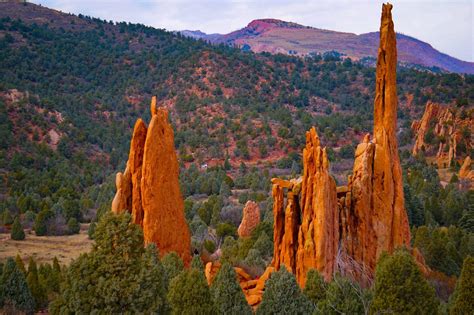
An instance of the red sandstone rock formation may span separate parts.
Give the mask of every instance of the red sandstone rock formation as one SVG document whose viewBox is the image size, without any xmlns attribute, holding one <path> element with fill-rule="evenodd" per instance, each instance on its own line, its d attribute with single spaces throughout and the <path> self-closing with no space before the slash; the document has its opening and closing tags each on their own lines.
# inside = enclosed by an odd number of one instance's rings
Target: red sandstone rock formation
<svg viewBox="0 0 474 315">
<path fill-rule="evenodd" d="M 243 238 L 250 237 L 252 232 L 255 228 L 260 222 L 260 211 L 259 207 L 257 203 L 253 201 L 247 201 L 247 202 L 243 210 L 243 217 L 238 229 L 238 233 L 239 237 Z"/>
<path fill-rule="evenodd" d="M 460 169 L 459 174 L 459 178 L 462 179 L 468 179 L 472 181 L 474 181 L 474 171 L 472 170 L 471 169 L 471 160 L 470 156 L 467 156 L 464 161 Z"/>
<path fill-rule="evenodd" d="M 396 74 L 397 59 L 395 34 L 391 14 L 391 4 L 383 5 L 380 33 L 380 45 L 378 55 L 376 78 L 376 93 L 374 105 L 374 143 L 369 143 L 369 136 L 365 137 L 364 142 L 357 147 L 353 176 L 348 186 L 349 192 L 345 198 L 350 200 L 348 209 L 343 212 L 349 215 L 345 218 L 348 225 L 346 237 L 343 241 L 344 251 L 360 265 L 362 271 L 371 273 L 375 268 L 377 260 L 383 251 L 392 252 L 395 248 L 403 246 L 410 247 L 410 231 L 404 201 L 402 178 L 402 173 L 398 153 L 396 134 L 397 109 Z"/>
<path fill-rule="evenodd" d="M 179 169 L 177 158 L 174 146 L 174 137 L 173 130 L 168 121 L 168 114 L 166 110 L 156 107 L 156 98 L 154 97 L 151 103 L 152 118 L 148 129 L 142 120 L 138 119 L 135 125 L 131 143 L 129 158 L 124 173 L 117 173 L 116 181 L 117 191 L 112 204 L 112 212 L 119 213 L 126 210 L 132 213 L 133 222 L 142 226 L 144 234 L 145 245 L 154 242 L 162 255 L 174 250 L 183 260 L 187 266 L 191 260 L 190 251 L 190 233 L 184 215 L 184 204 L 178 181 Z"/>
<path fill-rule="evenodd" d="M 453 107 L 443 106 L 429 101 L 426 105 L 425 111 L 421 119 L 413 122 L 411 127 L 415 134 L 415 143 L 411 153 L 415 155 L 424 150 L 426 155 L 436 157 L 436 162 L 439 168 L 445 168 L 450 166 L 453 160 L 458 159 L 460 154 L 458 147 L 460 143 L 464 144 L 467 153 L 474 145 L 470 138 L 463 137 L 463 129 L 471 130 L 474 122 L 473 110 L 468 108 L 465 117 L 460 113 L 465 109 L 459 110 Z M 432 136 L 435 137 L 435 144 L 426 143 L 425 138 L 429 132 L 432 132 Z"/>
<path fill-rule="evenodd" d="M 312 268 L 319 270 L 325 277 L 329 281 L 334 270 L 339 238 L 339 216 L 337 210 L 336 184 L 329 172 L 329 163 L 325 149 L 321 148 L 319 138 L 314 127 L 310 131 L 306 133 L 306 146 L 303 152 L 303 162 L 304 168 L 301 195 L 301 211 L 302 215 L 301 226 L 298 233 L 298 241 L 296 275 L 299 283 L 303 286 L 305 282 L 307 272 Z M 297 204 L 298 199 L 294 200 Z"/>
<path fill-rule="evenodd" d="M 371 277 L 380 254 L 385 251 L 392 252 L 395 248 L 403 246 L 410 247 L 410 232 L 404 202 L 401 167 L 398 155 L 396 136 L 397 93 L 396 88 L 396 65 L 397 61 L 395 33 L 391 16 L 391 4 L 383 5 L 380 33 L 380 45 L 377 66 L 376 95 L 374 105 L 374 139 L 371 143 L 369 133 L 357 148 L 353 172 L 347 187 L 336 187 L 334 180 L 329 173 L 329 164 L 325 149 L 321 148 L 319 139 L 314 128 L 306 134 L 306 147 L 303 152 L 304 172 L 301 185 L 296 181 L 273 180 L 274 214 L 274 254 L 272 265 L 277 270 L 283 265 L 296 274 L 299 285 L 304 286 L 307 271 L 312 268 L 319 270 L 328 281 L 336 271 L 351 275 L 362 283 L 367 283 Z M 287 200 L 285 205 L 284 193 L 287 189 Z"/>
</svg>

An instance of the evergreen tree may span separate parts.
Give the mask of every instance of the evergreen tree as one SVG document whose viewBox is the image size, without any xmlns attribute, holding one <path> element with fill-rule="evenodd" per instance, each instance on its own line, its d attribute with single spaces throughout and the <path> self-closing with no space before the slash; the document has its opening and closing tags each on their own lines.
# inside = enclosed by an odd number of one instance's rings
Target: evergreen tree
<svg viewBox="0 0 474 315">
<path fill-rule="evenodd" d="M 32 257 L 30 257 L 28 267 L 27 283 L 31 293 L 34 299 L 35 303 L 36 311 L 46 306 L 47 302 L 47 298 L 45 290 L 41 285 L 39 281 L 37 267 L 36 263 Z"/>
<path fill-rule="evenodd" d="M 15 313 L 19 311 L 29 314 L 33 314 L 34 308 L 34 300 L 27 284 L 24 273 L 19 268 L 13 258 L 9 258 L 4 266 L 0 283 L 1 284 L 0 291 L 0 306 L 3 306 L 5 313 Z"/>
<path fill-rule="evenodd" d="M 468 314 L 474 310 L 474 257 L 468 256 L 464 261 L 460 277 L 457 282 L 455 290 L 452 297 L 452 304 L 450 308 L 450 314 L 454 315 L 461 314 Z"/>
<path fill-rule="evenodd" d="M 436 314 L 439 303 L 435 295 L 434 289 L 428 283 L 417 266 L 412 256 L 405 250 L 398 250 L 392 255 L 383 254 L 379 261 L 376 269 L 374 289 L 374 298 L 372 302 L 371 311 L 376 313 L 415 314 Z"/>
<path fill-rule="evenodd" d="M 5 209 L 2 216 L 2 221 L 4 225 L 11 225 L 13 222 L 13 218 L 9 210 L 7 209 Z"/>
<path fill-rule="evenodd" d="M 20 222 L 19 217 L 16 217 L 12 226 L 11 233 L 11 239 L 16 240 L 24 240 L 25 238 L 25 234 Z"/>
<path fill-rule="evenodd" d="M 246 300 L 243 292 L 237 280 L 235 270 L 230 264 L 224 263 L 221 267 L 212 284 L 211 289 L 211 293 L 213 297 L 215 305 L 219 314 L 252 314 L 252 311 Z"/>
<path fill-rule="evenodd" d="M 323 278 L 318 271 L 314 269 L 310 269 L 307 274 L 307 277 L 303 293 L 316 305 L 322 300 L 324 300 L 326 296 L 327 285 Z"/>
<path fill-rule="evenodd" d="M 80 229 L 80 225 L 76 218 L 70 218 L 68 221 L 67 225 L 68 227 L 68 233 L 71 234 L 75 234 L 79 233 Z"/>
<path fill-rule="evenodd" d="M 172 279 L 169 286 L 168 299 L 172 310 L 171 314 L 181 315 L 192 314 L 200 314 L 204 315 L 216 313 L 209 288 L 203 272 L 200 271 L 194 268 L 190 268 L 189 270 L 183 270 L 179 275 Z"/>
<path fill-rule="evenodd" d="M 166 308 L 165 302 L 163 269 L 152 249 L 143 247 L 143 231 L 138 225 L 130 224 L 131 216 L 127 213 L 116 215 L 111 212 L 103 215 L 97 226 L 95 234 L 95 242 L 90 253 L 84 254 L 72 263 L 68 269 L 61 287 L 61 293 L 58 297 L 50 306 L 51 314 L 64 313 L 93 313 L 97 312 L 110 313 L 162 313 Z"/>
<path fill-rule="evenodd" d="M 353 282 L 347 278 L 337 275 L 336 275 L 328 286 L 325 299 L 320 301 L 317 306 L 317 314 L 329 314 L 333 315 L 340 314 L 367 314 L 370 298 L 369 293 L 361 289 L 357 283 Z"/>
<path fill-rule="evenodd" d="M 26 278 L 26 269 L 23 261 L 19 254 L 18 253 L 15 259 L 16 264 L 19 269 L 25 276 Z"/>
<path fill-rule="evenodd" d="M 202 272 L 204 272 L 204 266 L 202 261 L 199 255 L 195 255 L 192 259 L 191 264 L 191 268 L 197 269 L 198 270 Z"/>
<path fill-rule="evenodd" d="M 163 256 L 161 260 L 164 270 L 165 274 L 166 288 L 168 288 L 169 284 L 173 278 L 174 278 L 180 274 L 184 269 L 184 264 L 182 260 L 177 254 L 176 252 L 169 252 L 169 253 Z"/>
<path fill-rule="evenodd" d="M 301 291 L 299 286 L 296 281 L 294 275 L 287 271 L 286 267 L 282 266 L 279 271 L 273 273 L 266 283 L 262 301 L 257 310 L 257 314 L 307 314 L 312 312 L 314 308 L 311 302 Z"/>
<path fill-rule="evenodd" d="M 94 239 L 94 235 L 97 223 L 95 222 L 91 222 L 88 229 L 88 235 L 89 239 L 93 240 Z"/>
</svg>

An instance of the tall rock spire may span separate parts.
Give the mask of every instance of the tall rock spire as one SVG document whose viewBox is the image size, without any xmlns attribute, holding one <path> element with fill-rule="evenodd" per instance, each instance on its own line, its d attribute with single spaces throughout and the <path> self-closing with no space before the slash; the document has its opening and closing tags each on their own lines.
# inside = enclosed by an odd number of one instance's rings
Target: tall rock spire
<svg viewBox="0 0 474 315">
<path fill-rule="evenodd" d="M 141 183 L 141 190 L 142 204 L 144 213 L 143 226 L 145 244 L 156 243 L 161 253 L 174 251 L 180 255 L 186 265 L 191 261 L 190 250 L 190 233 L 184 215 L 184 204 L 179 185 L 179 166 L 174 145 L 174 132 L 168 121 L 168 112 L 164 109 L 158 108 L 152 118 L 147 133 L 144 148 Z"/>
<path fill-rule="evenodd" d="M 174 132 L 168 121 L 168 113 L 165 109 L 156 107 L 156 97 L 153 96 L 150 107 L 152 118 L 148 129 L 141 119 L 137 120 L 134 128 L 126 170 L 122 173 L 117 173 L 116 180 L 117 191 L 112 204 L 112 212 L 119 213 L 126 210 L 132 213 L 132 222 L 143 227 L 145 245 L 154 242 L 162 255 L 174 250 L 183 260 L 187 266 L 191 260 L 190 251 L 190 233 L 184 215 L 184 204 L 179 185 L 179 167 L 174 145 Z"/>
<path fill-rule="evenodd" d="M 376 93 L 374 107 L 374 130 L 375 146 L 373 191 L 374 189 L 373 208 L 374 219 L 383 221 L 374 225 L 375 232 L 378 236 L 378 245 L 377 258 L 383 249 L 391 251 L 396 247 L 404 245 L 410 247 L 410 237 L 408 220 L 404 204 L 404 198 L 401 167 L 396 136 L 397 110 L 398 105 L 396 83 L 396 73 L 397 59 L 396 38 L 391 14 L 392 4 L 384 4 L 382 8 L 382 15 L 380 31 L 380 46 L 378 52 L 376 79 Z M 390 229 L 391 235 L 387 235 L 386 227 Z"/>
<path fill-rule="evenodd" d="M 373 143 L 369 133 L 365 136 L 363 141 L 356 149 L 353 174 L 349 179 L 347 187 L 336 187 L 334 180 L 329 173 L 329 163 L 325 149 L 321 148 L 319 139 L 314 128 L 306 134 L 306 147 L 303 151 L 304 173 L 299 186 L 297 181 L 285 181 L 273 178 L 274 214 L 274 256 L 272 265 L 276 270 L 284 264 L 290 271 L 295 272 L 299 285 L 304 286 L 307 271 L 312 268 L 318 269 L 328 281 L 336 271 L 351 276 L 364 284 L 369 284 L 379 257 L 383 251 L 391 252 L 397 247 L 405 246 L 410 248 L 410 233 L 404 202 L 401 167 L 398 152 L 396 134 L 397 107 L 396 74 L 397 58 L 395 33 L 391 14 L 392 4 L 383 4 L 376 76 L 376 93 L 374 105 L 374 118 Z M 284 206 L 284 189 L 288 189 L 286 208 Z M 296 232 L 298 236 L 297 243 L 295 239 Z"/>
</svg>

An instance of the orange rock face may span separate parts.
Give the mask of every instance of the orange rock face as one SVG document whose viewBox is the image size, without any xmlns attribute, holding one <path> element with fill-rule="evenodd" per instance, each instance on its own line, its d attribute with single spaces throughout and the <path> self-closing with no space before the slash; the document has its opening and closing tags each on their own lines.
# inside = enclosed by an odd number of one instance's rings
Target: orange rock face
<svg viewBox="0 0 474 315">
<path fill-rule="evenodd" d="M 439 168 L 445 168 L 450 166 L 453 160 L 460 158 L 458 147 L 461 142 L 466 148 L 467 153 L 474 145 L 470 138 L 466 138 L 463 134 L 463 129 L 471 130 L 474 122 L 473 113 L 473 109 L 468 109 L 464 118 L 460 113 L 462 111 L 457 111 L 450 107 L 428 102 L 426 105 L 425 111 L 421 119 L 412 123 L 412 129 L 415 134 L 415 143 L 411 154 L 416 155 L 422 151 L 425 151 L 427 155 L 436 157 L 436 162 Z M 440 140 L 432 144 L 426 143 L 425 139 L 430 131 L 433 137 Z"/>
<path fill-rule="evenodd" d="M 337 252 L 339 236 L 339 218 L 337 210 L 337 204 L 336 185 L 334 180 L 329 173 L 329 163 L 325 149 L 321 148 L 319 138 L 314 127 L 306 135 L 306 146 L 303 152 L 303 162 L 304 166 L 301 196 L 301 207 L 302 215 L 301 226 L 298 233 L 298 241 L 296 274 L 298 282 L 304 287 L 307 272 L 312 268 L 317 269 L 325 276 L 326 280 L 330 280 L 335 267 L 335 259 Z"/>
<path fill-rule="evenodd" d="M 146 124 L 140 119 L 138 119 L 135 125 L 130 147 L 129 159 L 127 165 L 130 170 L 131 175 L 132 193 L 132 201 L 131 210 L 133 222 L 142 226 L 143 222 L 144 213 L 142 205 L 141 190 L 142 166 L 143 162 L 144 148 L 147 132 Z"/>
<path fill-rule="evenodd" d="M 260 222 L 260 211 L 259 207 L 257 203 L 253 201 L 247 201 L 247 202 L 243 210 L 243 217 L 238 229 L 238 233 L 239 237 L 243 238 L 250 237 L 252 232 L 255 228 Z"/>
<path fill-rule="evenodd" d="M 399 159 L 396 136 L 397 104 L 396 77 L 396 65 L 397 61 L 395 33 L 391 16 L 391 4 L 383 5 L 380 33 L 380 45 L 377 66 L 376 95 L 374 105 L 374 140 L 370 142 L 370 134 L 366 135 L 363 142 L 357 146 L 353 171 L 347 187 L 336 187 L 335 181 L 329 173 L 329 164 L 325 148 L 321 148 L 320 142 L 314 127 L 306 134 L 306 146 L 303 152 L 304 173 L 301 184 L 296 181 L 273 180 L 274 216 L 274 257 L 271 265 L 278 270 L 283 264 L 295 274 L 300 285 L 304 287 L 307 271 L 314 267 L 329 281 L 336 271 L 351 276 L 364 284 L 370 282 L 377 260 L 383 251 L 391 252 L 396 248 L 402 246 L 410 247 L 410 233 L 404 202 L 402 182 L 402 173 Z M 285 205 L 285 189 L 287 197 Z"/>
<path fill-rule="evenodd" d="M 392 252 L 395 248 L 403 246 L 410 247 L 410 233 L 407 215 L 405 210 L 401 168 L 398 153 L 396 134 L 397 109 L 396 74 L 396 65 L 397 61 L 395 33 L 391 16 L 391 5 L 383 5 L 379 53 L 377 65 L 376 93 L 374 107 L 374 140 L 371 144 L 367 135 L 364 142 L 357 147 L 352 178 L 348 185 L 349 191 L 345 198 L 349 207 L 344 209 L 343 214 L 347 223 L 346 236 L 343 240 L 344 250 L 359 267 L 355 272 L 358 278 L 370 277 L 375 268 L 377 260 L 383 251 Z"/>
<path fill-rule="evenodd" d="M 184 215 L 184 204 L 179 185 L 179 167 L 174 145 L 174 135 L 172 127 L 168 121 L 168 112 L 163 109 L 158 109 L 156 114 L 152 118 L 147 133 L 144 148 L 141 183 L 141 188 L 142 205 L 144 214 L 143 227 L 145 244 L 156 243 L 161 255 L 173 251 L 179 254 L 187 266 L 191 260 L 190 251 L 190 233 Z"/>
<path fill-rule="evenodd" d="M 459 178 L 462 179 L 468 179 L 472 181 L 474 181 L 474 171 L 472 170 L 471 169 L 471 160 L 470 156 L 467 156 L 464 161 L 459 171 Z"/>
<path fill-rule="evenodd" d="M 112 211 L 118 213 L 128 210 L 132 215 L 133 222 L 142 226 L 144 234 L 145 245 L 154 242 L 162 255 L 174 250 L 183 260 L 187 266 L 191 260 L 190 251 L 190 233 L 184 215 L 184 203 L 180 190 L 178 178 L 179 174 L 179 168 L 174 146 L 174 137 L 173 130 L 168 121 L 168 111 L 156 107 L 156 98 L 153 98 L 151 104 L 152 118 L 148 129 L 142 120 L 138 119 L 135 125 L 131 143 L 129 158 L 125 172 L 117 174 L 116 181 L 117 191 L 112 204 Z"/>
</svg>

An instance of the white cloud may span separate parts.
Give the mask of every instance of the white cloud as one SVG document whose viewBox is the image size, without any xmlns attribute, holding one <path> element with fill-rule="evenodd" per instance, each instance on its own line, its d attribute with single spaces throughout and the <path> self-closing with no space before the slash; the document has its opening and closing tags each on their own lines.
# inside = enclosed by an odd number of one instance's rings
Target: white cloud
<svg viewBox="0 0 474 315">
<path fill-rule="evenodd" d="M 299 0 L 254 0 L 170 0 L 148 1 L 117 0 L 113 1 L 73 0 L 69 1 L 51 0 L 37 0 L 33 2 L 49 7 L 76 14 L 80 13 L 109 20 L 140 23 L 169 30 L 198 29 L 207 33 L 227 33 L 243 27 L 253 19 L 262 18 L 276 18 L 315 27 L 359 34 L 378 30 L 382 0 L 358 0 L 354 1 L 344 0 Z M 474 6 L 471 0 L 394 0 L 393 12 L 396 30 L 429 43 L 438 50 L 464 60 L 474 61 L 473 14 Z"/>
</svg>

